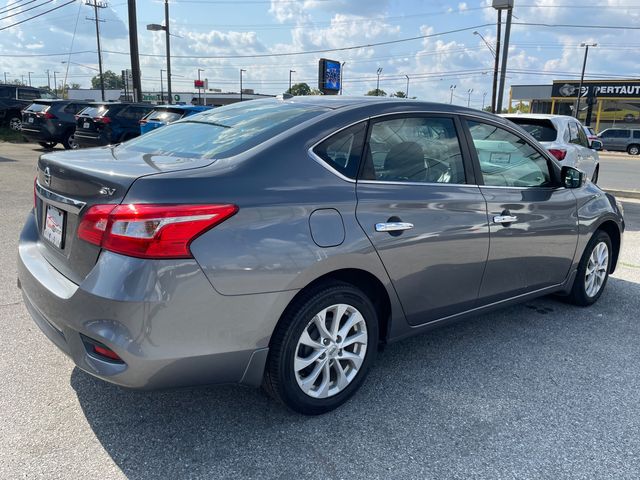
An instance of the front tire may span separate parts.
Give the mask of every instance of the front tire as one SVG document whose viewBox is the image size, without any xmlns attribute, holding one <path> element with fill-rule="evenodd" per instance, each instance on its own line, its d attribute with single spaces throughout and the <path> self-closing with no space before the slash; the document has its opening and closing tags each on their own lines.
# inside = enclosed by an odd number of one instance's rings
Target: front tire
<svg viewBox="0 0 640 480">
<path fill-rule="evenodd" d="M 75 132 L 73 131 L 68 133 L 65 137 L 62 142 L 63 147 L 68 150 L 73 149 L 77 149 L 78 145 L 75 140 Z"/>
<path fill-rule="evenodd" d="M 22 118 L 16 115 L 10 115 L 8 122 L 8 125 L 11 130 L 16 131 L 21 131 L 22 127 Z"/>
<path fill-rule="evenodd" d="M 265 389 L 276 399 L 294 411 L 308 415 L 316 415 L 328 412 L 342 405 L 360 388 L 377 353 L 378 333 L 378 318 L 376 310 L 371 301 L 362 291 L 350 284 L 341 282 L 332 282 L 320 286 L 301 296 L 286 311 L 272 338 L 264 381 Z"/>
<path fill-rule="evenodd" d="M 581 306 L 589 306 L 596 302 L 600 297 L 606 285 L 609 275 L 611 264 L 612 254 L 613 254 L 610 237 L 603 231 L 597 231 L 587 245 L 580 262 L 572 290 L 568 298 L 571 303 Z"/>
</svg>

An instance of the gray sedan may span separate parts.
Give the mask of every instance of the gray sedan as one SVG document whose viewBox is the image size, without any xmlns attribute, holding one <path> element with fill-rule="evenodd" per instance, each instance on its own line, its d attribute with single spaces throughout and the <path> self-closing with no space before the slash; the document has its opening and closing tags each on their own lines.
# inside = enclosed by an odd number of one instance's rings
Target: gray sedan
<svg viewBox="0 0 640 480">
<path fill-rule="evenodd" d="M 19 243 L 19 281 L 27 308 L 40 329 L 85 372 L 123 386 L 142 389 L 229 382 L 265 387 L 272 396 L 297 412 L 320 415 L 346 402 L 363 383 L 380 346 L 481 312 L 553 293 L 584 307 L 598 300 L 618 259 L 624 225 L 621 206 L 572 167 L 563 167 L 525 132 L 499 117 L 455 106 L 381 98 L 309 97 L 249 101 L 201 113 L 120 145 L 42 155 L 38 162 L 33 209 L 27 218 Z"/>
</svg>

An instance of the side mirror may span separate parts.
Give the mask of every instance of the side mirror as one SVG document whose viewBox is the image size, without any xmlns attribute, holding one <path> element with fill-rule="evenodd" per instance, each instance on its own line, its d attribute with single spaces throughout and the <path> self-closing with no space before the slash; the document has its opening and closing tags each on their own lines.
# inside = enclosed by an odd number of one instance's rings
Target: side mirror
<svg viewBox="0 0 640 480">
<path fill-rule="evenodd" d="M 603 149 L 603 145 L 602 141 L 593 139 L 591 142 L 591 149 L 595 150 L 596 151 L 600 151 Z"/>
<path fill-rule="evenodd" d="M 568 166 L 563 166 L 561 172 L 561 178 L 563 186 L 569 189 L 581 188 L 585 183 L 586 178 L 583 172 L 575 168 Z"/>
</svg>

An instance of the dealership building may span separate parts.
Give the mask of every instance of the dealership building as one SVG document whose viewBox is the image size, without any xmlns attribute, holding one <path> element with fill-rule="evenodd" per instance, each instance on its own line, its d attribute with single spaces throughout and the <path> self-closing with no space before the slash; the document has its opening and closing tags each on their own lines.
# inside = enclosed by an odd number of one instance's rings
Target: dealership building
<svg viewBox="0 0 640 480">
<path fill-rule="evenodd" d="M 634 128 L 640 128 L 640 80 L 634 79 L 627 80 L 585 80 L 582 86 L 578 118 L 586 125 L 592 127 L 598 132 L 611 127 Z M 573 80 L 555 80 L 552 85 L 513 85 L 510 91 L 509 106 L 519 102 L 529 102 L 531 113 L 549 113 L 574 116 L 580 82 Z"/>
</svg>

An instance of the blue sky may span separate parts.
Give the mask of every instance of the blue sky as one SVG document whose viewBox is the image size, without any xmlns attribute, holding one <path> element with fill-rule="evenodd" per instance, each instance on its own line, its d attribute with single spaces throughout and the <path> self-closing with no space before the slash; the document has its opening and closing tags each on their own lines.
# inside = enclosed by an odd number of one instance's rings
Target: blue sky
<svg viewBox="0 0 640 480">
<path fill-rule="evenodd" d="M 170 5 L 173 34 L 172 43 L 173 90 L 189 92 L 198 68 L 203 68 L 210 87 L 237 92 L 239 68 L 245 68 L 244 85 L 261 93 L 282 93 L 288 86 L 289 69 L 295 70 L 293 82 L 304 81 L 316 87 L 318 59 L 323 56 L 345 62 L 344 94 L 361 95 L 376 86 L 376 69 L 383 68 L 379 87 L 389 93 L 406 89 L 406 74 L 410 76 L 409 93 L 421 99 L 448 102 L 451 85 L 456 85 L 454 103 L 466 104 L 471 88 L 471 106 L 481 107 L 484 92 L 490 92 L 493 57 L 479 36 L 472 34 L 475 28 L 492 44 L 495 40 L 495 13 L 488 0 L 466 1 L 332 0 L 171 0 Z M 507 85 L 549 83 L 554 79 L 575 78 L 581 67 L 582 53 L 580 42 L 599 42 L 599 47 L 590 51 L 588 74 L 640 77 L 640 68 L 637 61 L 640 44 L 636 31 L 587 28 L 549 28 L 525 25 L 513 25 Z M 92 15 L 92 8 L 77 2 L 18 26 L 0 32 L 0 74 L 8 71 L 8 78 L 20 78 L 31 70 L 34 84 L 46 84 L 45 70 L 57 71 L 59 79 L 66 74 L 66 60 L 97 68 L 94 23 L 84 18 Z M 623 25 L 640 27 L 640 4 L 629 0 L 585 0 L 570 8 L 568 0 L 515 0 L 516 22 L 591 25 Z M 160 69 L 165 67 L 164 34 L 145 31 L 145 24 L 163 22 L 163 2 L 154 0 L 138 0 L 138 19 L 140 52 L 149 56 L 141 56 L 143 90 L 159 90 Z M 106 21 L 101 24 L 104 68 L 118 71 L 129 66 L 126 0 L 115 0 L 100 12 Z M 388 42 L 466 28 L 470 30 L 411 41 L 332 52 L 277 57 L 269 55 Z M 0 13 L 0 28 L 69 0 L 54 0 L 45 6 L 7 18 L 21 9 Z M 95 70 L 70 63 L 68 81 L 87 86 Z M 4 11 L 17 0 L 3 0 L 0 12 Z"/>
</svg>

